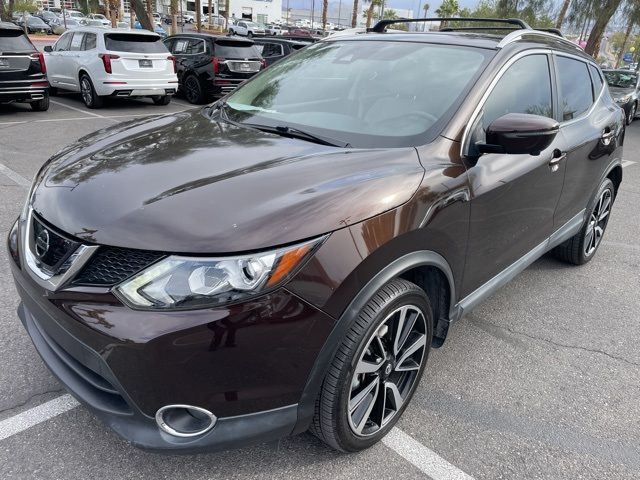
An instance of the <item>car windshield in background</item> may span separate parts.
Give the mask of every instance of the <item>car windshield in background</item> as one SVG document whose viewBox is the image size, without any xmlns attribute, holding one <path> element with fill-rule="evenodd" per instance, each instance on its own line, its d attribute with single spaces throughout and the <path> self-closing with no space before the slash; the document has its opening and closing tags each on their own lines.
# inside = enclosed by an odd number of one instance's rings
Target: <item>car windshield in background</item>
<svg viewBox="0 0 640 480">
<path fill-rule="evenodd" d="M 162 53 L 168 51 L 159 36 L 155 35 L 132 34 L 124 33 L 114 33 L 105 35 L 105 39 L 106 49 L 112 51 L 139 53 Z"/>
<path fill-rule="evenodd" d="M 392 147 L 421 145 L 433 140 L 441 127 L 459 105 L 492 53 L 487 50 L 457 46 L 402 42 L 362 41 L 334 41 L 312 45 L 297 54 L 277 63 L 246 84 L 228 98 L 226 114 L 231 121 L 269 127 L 290 127 L 320 136 L 339 140 L 354 147 Z"/>
<path fill-rule="evenodd" d="M 22 30 L 15 29 L 0 29 L 0 52 L 7 53 L 17 53 L 26 51 L 30 52 L 34 51 L 34 48 L 23 33 Z"/>
<path fill-rule="evenodd" d="M 216 56 L 220 58 L 239 59 L 245 59 L 258 58 L 260 57 L 260 53 L 256 46 L 252 44 L 244 42 L 222 41 L 217 41 L 215 45 Z"/>
<path fill-rule="evenodd" d="M 605 78 L 609 86 L 615 87 L 626 88 L 634 88 L 637 83 L 637 76 L 635 73 L 628 71 L 604 71 Z"/>
</svg>

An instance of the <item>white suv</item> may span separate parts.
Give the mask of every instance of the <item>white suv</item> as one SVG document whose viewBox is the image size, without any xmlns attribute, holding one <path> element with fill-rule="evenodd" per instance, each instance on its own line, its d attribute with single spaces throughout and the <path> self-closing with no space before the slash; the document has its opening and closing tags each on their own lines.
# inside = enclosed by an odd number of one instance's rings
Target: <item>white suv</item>
<svg viewBox="0 0 640 480">
<path fill-rule="evenodd" d="M 160 35 L 146 31 L 127 31 L 97 28 L 79 28 L 63 34 L 54 45 L 45 47 L 46 64 L 48 69 L 48 78 L 54 93 L 56 88 L 80 92 L 84 103 L 90 108 L 98 108 L 102 106 L 104 97 L 110 96 L 121 97 L 151 97 L 156 105 L 167 105 L 178 86 L 175 61 L 163 43 Z"/>
<path fill-rule="evenodd" d="M 236 24 L 229 26 L 229 33 L 232 35 L 237 35 L 246 36 L 250 38 L 254 36 L 264 36 L 265 32 L 264 28 L 253 22 L 249 21 L 240 20 Z"/>
</svg>

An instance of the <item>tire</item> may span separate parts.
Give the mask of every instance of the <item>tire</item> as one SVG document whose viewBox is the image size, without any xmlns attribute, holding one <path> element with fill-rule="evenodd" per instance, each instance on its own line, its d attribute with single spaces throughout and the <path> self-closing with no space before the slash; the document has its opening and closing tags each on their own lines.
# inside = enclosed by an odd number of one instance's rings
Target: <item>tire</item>
<svg viewBox="0 0 640 480">
<path fill-rule="evenodd" d="M 637 110 L 637 104 L 634 102 L 632 105 L 626 118 L 626 125 L 629 125 L 634 121 Z"/>
<path fill-rule="evenodd" d="M 49 96 L 57 96 L 59 92 L 57 87 L 54 87 L 50 86 L 49 89 Z"/>
<path fill-rule="evenodd" d="M 83 74 L 80 78 L 80 82 L 81 94 L 83 101 L 88 108 L 93 109 L 101 108 L 103 105 L 103 98 L 97 95 L 97 94 L 89 76 L 87 74 Z"/>
<path fill-rule="evenodd" d="M 165 105 L 169 105 L 171 101 L 171 96 L 167 95 L 163 95 L 165 96 L 155 96 L 151 97 L 155 105 L 163 106 Z"/>
<path fill-rule="evenodd" d="M 310 431 L 332 448 L 344 452 L 356 452 L 370 447 L 383 438 L 399 419 L 415 391 L 424 370 L 432 340 L 433 318 L 430 302 L 423 290 L 414 284 L 403 279 L 394 279 L 380 289 L 353 320 L 344 338 L 338 347 L 324 379 L 316 404 L 314 417 Z M 406 320 L 402 323 L 405 328 L 410 325 L 409 330 L 401 329 L 402 335 L 395 337 L 403 310 L 407 312 L 406 319 L 414 318 L 413 325 Z M 402 356 L 410 346 L 421 345 L 415 352 L 403 360 Z M 394 358 L 394 338 L 400 338 L 398 353 L 398 364 Z M 390 386 L 393 382 L 402 401 L 394 401 L 395 396 Z M 376 372 L 357 373 L 360 368 L 377 368 Z M 353 412 L 349 413 L 349 403 L 354 403 Z M 386 351 L 386 360 L 382 360 L 382 353 Z M 405 370 L 406 366 L 411 366 L 411 371 Z M 372 395 L 362 393 L 369 390 Z"/>
<path fill-rule="evenodd" d="M 183 91 L 186 99 L 189 103 L 196 104 L 201 104 L 204 100 L 204 96 L 202 87 L 198 78 L 194 75 L 189 75 L 185 80 L 183 86 Z"/>
<path fill-rule="evenodd" d="M 576 265 L 582 265 L 587 263 L 594 257 L 596 252 L 600 245 L 606 229 L 615 197 L 615 190 L 611 179 L 605 178 L 601 184 L 594 198 L 591 202 L 587 209 L 589 215 L 580 231 L 576 235 L 555 248 L 552 252 L 556 258 L 562 261 Z"/>
<path fill-rule="evenodd" d="M 45 94 L 44 98 L 40 100 L 32 102 L 30 102 L 30 105 L 33 111 L 39 111 L 37 112 L 46 111 L 50 108 L 49 107 L 50 103 L 48 94 Z"/>
</svg>

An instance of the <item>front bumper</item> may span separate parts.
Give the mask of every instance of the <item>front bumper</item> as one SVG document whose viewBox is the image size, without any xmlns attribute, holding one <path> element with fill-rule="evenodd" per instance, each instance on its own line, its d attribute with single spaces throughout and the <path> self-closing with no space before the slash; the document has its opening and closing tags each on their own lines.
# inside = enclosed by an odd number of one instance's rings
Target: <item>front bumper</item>
<svg viewBox="0 0 640 480">
<path fill-rule="evenodd" d="M 12 262 L 13 277 L 22 300 L 18 313 L 36 348 L 46 364 L 68 390 L 106 424 L 126 440 L 139 448 L 174 453 L 189 453 L 220 450 L 273 440 L 292 433 L 298 420 L 298 403 L 317 354 L 333 325 L 333 320 L 288 292 L 283 290 L 236 308 L 182 312 L 170 315 L 130 310 L 104 294 L 83 294 L 71 291 L 50 292 L 37 285 L 25 271 Z M 155 411 L 168 404 L 186 404 L 202 407 L 214 413 L 219 419 L 213 429 L 193 439 L 174 437 L 160 430 L 154 420 Z"/>
</svg>

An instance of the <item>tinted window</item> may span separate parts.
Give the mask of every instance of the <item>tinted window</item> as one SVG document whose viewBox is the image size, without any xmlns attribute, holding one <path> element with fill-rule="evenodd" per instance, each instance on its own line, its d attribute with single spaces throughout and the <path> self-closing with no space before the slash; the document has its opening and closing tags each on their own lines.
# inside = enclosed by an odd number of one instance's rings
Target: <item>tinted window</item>
<svg viewBox="0 0 640 480">
<path fill-rule="evenodd" d="M 259 58 L 260 54 L 254 45 L 243 42 L 224 41 L 220 41 L 215 43 L 215 55 L 220 58 L 241 59 Z"/>
<path fill-rule="evenodd" d="M 592 65 L 589 66 L 589 67 L 591 74 L 592 80 L 594 87 L 594 96 L 597 96 L 600 92 L 603 86 L 603 81 L 600 73 L 598 69 Z"/>
<path fill-rule="evenodd" d="M 80 32 L 73 33 L 73 37 L 70 44 L 70 51 L 78 51 L 82 49 L 82 42 L 84 37 L 84 33 Z"/>
<path fill-rule="evenodd" d="M 186 53 L 189 54 L 200 54 L 205 52 L 205 45 L 203 40 L 195 39 L 191 39 L 188 43 Z"/>
<path fill-rule="evenodd" d="M 543 55 L 532 55 L 517 60 L 503 75 L 493 89 L 484 106 L 482 125 L 485 129 L 496 119 L 508 113 L 521 113 L 534 114 L 553 118 L 551 82 L 547 57 Z"/>
<path fill-rule="evenodd" d="M 90 33 L 86 33 L 85 36 L 85 41 L 84 50 L 91 50 L 96 48 L 96 43 L 97 39 L 95 34 Z"/>
<path fill-rule="evenodd" d="M 34 51 L 35 49 L 21 30 L 7 29 L 0 29 L 0 51 L 5 52 L 13 52 Z"/>
<path fill-rule="evenodd" d="M 57 41 L 54 47 L 54 50 L 59 51 L 67 51 L 69 48 L 69 44 L 70 44 L 73 33 L 66 33 Z"/>
<path fill-rule="evenodd" d="M 105 35 L 106 50 L 115 51 L 137 53 L 160 53 L 167 52 L 167 49 L 159 36 L 138 34 L 115 33 Z"/>
<path fill-rule="evenodd" d="M 487 50 L 455 46 L 404 42 L 350 41 L 318 42 L 278 62 L 245 84 L 228 98 L 227 115 L 233 120 L 276 126 L 287 125 L 348 143 L 355 147 L 385 147 L 419 145 L 431 141 L 463 100 L 467 90 L 475 81 L 479 71 L 493 53 Z"/>
<path fill-rule="evenodd" d="M 255 45 L 258 50 L 262 49 L 261 53 L 263 57 L 268 58 L 268 57 L 283 56 L 283 49 L 282 45 L 274 43 L 268 43 L 260 45 Z"/>
<path fill-rule="evenodd" d="M 593 102 L 592 87 L 587 65 L 585 62 L 565 57 L 558 56 L 557 61 L 559 85 L 559 89 L 560 107 L 562 111 L 562 117 L 564 121 L 570 120 L 578 117 L 587 111 Z"/>
</svg>

